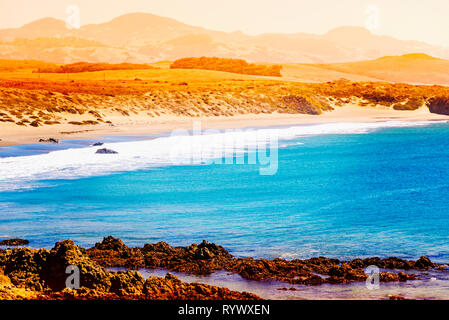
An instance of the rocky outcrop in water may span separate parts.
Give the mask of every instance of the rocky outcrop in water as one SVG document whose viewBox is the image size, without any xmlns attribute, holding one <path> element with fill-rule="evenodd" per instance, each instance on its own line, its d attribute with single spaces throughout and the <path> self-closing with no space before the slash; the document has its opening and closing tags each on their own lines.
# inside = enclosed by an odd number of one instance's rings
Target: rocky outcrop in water
<svg viewBox="0 0 449 320">
<path fill-rule="evenodd" d="M 21 246 L 28 245 L 29 243 L 29 241 L 24 239 L 8 239 L 0 241 L 0 246 Z"/>
<path fill-rule="evenodd" d="M 16 248 L 12 250 L 0 250 L 0 299 L 82 299 L 91 300 L 130 299 L 134 300 L 181 299 L 241 299 L 261 299 L 253 294 L 236 292 L 225 288 L 193 283 L 183 283 L 171 274 L 164 278 L 152 277 L 146 280 L 136 271 L 129 271 L 111 272 L 89 258 L 85 249 L 75 245 L 72 240 L 65 240 L 56 243 L 53 249 L 49 250 L 42 249 Z M 108 236 L 105 241 L 97 245 L 97 250 L 104 251 L 125 252 L 129 249 L 119 240 Z M 79 272 L 80 288 L 69 289 L 66 282 L 69 276 L 68 268 L 76 267 Z"/>
<path fill-rule="evenodd" d="M 125 245 L 122 240 L 110 236 L 105 238 L 101 243 L 96 243 L 94 247 L 87 250 L 88 255 L 95 261 L 101 265 L 107 267 L 122 267 L 130 269 L 136 269 L 145 267 L 145 258 L 141 249 L 137 248 L 130 248 Z"/>
<path fill-rule="evenodd" d="M 435 267 L 437 267 L 437 265 L 432 262 L 431 261 L 428 257 L 422 256 L 420 259 L 415 262 L 413 266 L 415 270 L 416 269 L 421 270 L 426 270 L 431 269 Z"/>
<path fill-rule="evenodd" d="M 303 260 L 297 259 L 293 260 L 273 259 L 235 258 L 225 249 L 218 245 L 204 241 L 200 245 L 195 244 L 185 247 L 173 247 L 165 242 L 160 242 L 153 244 L 146 244 L 141 248 L 129 248 L 120 240 L 112 237 L 108 237 L 87 251 L 91 259 L 106 267 L 152 268 L 160 268 L 178 272 L 183 272 L 200 275 L 208 274 L 220 270 L 238 274 L 248 280 L 277 280 L 289 283 L 315 285 L 326 283 L 337 284 L 358 281 L 365 281 L 368 277 L 364 270 L 369 266 L 376 266 L 381 269 L 398 270 L 426 270 L 437 266 L 424 256 L 417 261 L 411 261 L 393 257 L 382 259 L 377 257 L 364 259 L 356 259 L 349 261 L 343 261 L 321 257 Z M 385 282 L 413 280 L 417 277 L 413 274 L 401 272 L 381 272 L 379 280 Z"/>
<path fill-rule="evenodd" d="M 72 240 L 64 240 L 66 241 L 57 242 L 54 248 L 49 253 L 44 263 L 40 275 L 44 283 L 54 291 L 59 291 L 67 287 L 65 282 L 68 276 L 67 271 L 67 267 L 71 266 L 75 266 L 79 269 L 80 279 L 80 286 L 101 291 L 108 291 L 111 286 L 111 281 L 109 273 L 103 268 L 89 258 L 84 249 L 75 245 Z"/>
<path fill-rule="evenodd" d="M 0 250 L 0 299 L 163 299 L 259 299 L 254 294 L 237 292 L 224 288 L 202 284 L 182 282 L 170 273 L 165 278 L 151 277 L 145 280 L 139 272 L 133 270 L 116 272 L 107 271 L 104 267 L 124 267 L 129 269 L 146 268 L 160 268 L 199 275 L 221 270 L 238 274 L 248 280 L 276 280 L 291 284 L 318 285 L 325 283 L 337 284 L 367 280 L 365 268 L 369 266 L 377 266 L 381 269 L 392 270 L 380 272 L 380 282 L 400 282 L 412 280 L 418 278 L 410 270 L 446 269 L 446 266 L 435 264 L 427 256 L 414 261 L 392 257 L 383 259 L 377 257 L 347 261 L 320 257 L 302 260 L 235 258 L 224 247 L 205 241 L 185 247 L 173 247 L 165 242 L 146 244 L 142 247 L 130 248 L 119 239 L 109 236 L 88 250 L 77 246 L 70 240 L 58 241 L 52 250 L 23 248 L 15 248 L 11 250 Z M 66 282 L 74 265 L 79 273 L 79 289 L 68 289 Z"/>
<path fill-rule="evenodd" d="M 96 152 L 96 154 L 117 154 L 119 153 L 111 149 L 104 148 L 102 149 L 98 149 Z"/>
</svg>

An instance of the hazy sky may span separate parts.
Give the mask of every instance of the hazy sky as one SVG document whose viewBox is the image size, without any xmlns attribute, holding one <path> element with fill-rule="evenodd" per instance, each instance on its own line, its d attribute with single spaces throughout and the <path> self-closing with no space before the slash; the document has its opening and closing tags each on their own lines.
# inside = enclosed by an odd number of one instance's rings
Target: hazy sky
<svg viewBox="0 0 449 320">
<path fill-rule="evenodd" d="M 146 12 L 173 18 L 185 23 L 223 31 L 233 31 L 240 30 L 249 34 L 272 32 L 295 33 L 295 32 L 324 33 L 337 26 L 350 25 L 370 27 L 375 33 L 389 35 L 405 40 L 418 40 L 440 45 L 449 46 L 449 0 L 443 0 L 0 0 L 0 28 L 17 27 L 42 17 L 52 17 L 64 19 L 69 15 L 65 11 L 69 5 L 77 5 L 80 9 L 80 24 L 101 23 L 128 12 Z"/>
</svg>

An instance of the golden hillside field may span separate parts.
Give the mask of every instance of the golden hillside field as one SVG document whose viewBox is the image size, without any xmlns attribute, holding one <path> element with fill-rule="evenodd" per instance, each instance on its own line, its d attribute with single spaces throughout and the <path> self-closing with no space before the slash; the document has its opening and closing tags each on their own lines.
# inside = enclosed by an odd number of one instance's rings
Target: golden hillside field
<svg viewBox="0 0 449 320">
<path fill-rule="evenodd" d="M 403 85 L 342 82 L 335 82 L 323 84 L 305 84 L 293 82 L 284 82 L 269 80 L 242 80 L 232 79 L 218 81 L 214 78 L 209 80 L 185 82 L 153 80 L 68 80 L 0 80 L 0 103 L 1 107 L 0 122 L 7 122 L 25 126 L 37 126 L 63 123 L 80 124 L 95 124 L 111 121 L 109 117 L 118 116 L 126 117 L 143 113 L 150 117 L 168 115 L 194 117 L 207 116 L 231 116 L 239 114 L 280 113 L 295 113 L 318 114 L 346 104 L 358 104 L 362 106 L 374 106 L 381 105 L 392 109 L 397 105 L 406 105 L 414 97 L 412 108 L 419 108 L 430 97 L 449 94 L 449 88 Z M 73 122 L 73 115 L 77 115 L 77 120 Z"/>
<path fill-rule="evenodd" d="M 41 67 L 39 62 L 21 62 L 13 61 L 14 71 L 0 71 L 0 123 L 34 127 L 57 124 L 90 125 L 113 122 L 118 117 L 129 117 L 133 115 L 148 117 L 157 117 L 164 115 L 187 117 L 230 116 L 245 114 L 275 113 L 308 114 L 317 115 L 347 104 L 376 107 L 399 110 L 414 110 L 432 103 L 434 97 L 441 97 L 435 110 L 445 110 L 444 97 L 449 96 L 449 88 L 440 86 L 422 86 L 362 81 L 356 82 L 342 80 L 320 83 L 305 83 L 294 81 L 286 81 L 279 78 L 243 75 L 225 72 L 189 69 L 113 70 L 67 74 L 53 73 L 32 73 L 35 68 Z M 169 66 L 167 62 L 160 62 L 158 67 Z M 304 74 L 306 80 L 312 74 Z"/>
<path fill-rule="evenodd" d="M 288 80 L 302 82 L 324 82 L 337 80 L 341 79 L 345 79 L 358 82 L 359 81 L 379 81 L 381 80 L 370 77 L 356 74 L 333 70 L 322 68 L 316 65 L 300 64 L 284 64 L 282 71 L 283 79 Z"/>
<path fill-rule="evenodd" d="M 408 54 L 401 56 L 394 56 L 384 57 L 374 60 L 357 62 L 330 64 L 317 64 L 312 66 L 320 69 L 365 77 L 377 80 L 393 82 L 399 82 L 417 84 L 432 84 L 449 85 L 449 60 L 438 59 L 424 54 Z"/>
</svg>

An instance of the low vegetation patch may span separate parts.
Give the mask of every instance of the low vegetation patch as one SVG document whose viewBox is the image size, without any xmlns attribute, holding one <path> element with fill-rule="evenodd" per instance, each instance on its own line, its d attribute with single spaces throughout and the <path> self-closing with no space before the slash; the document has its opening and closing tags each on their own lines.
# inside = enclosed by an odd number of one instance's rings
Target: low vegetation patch
<svg viewBox="0 0 449 320">
<path fill-rule="evenodd" d="M 322 112 L 319 106 L 311 103 L 305 98 L 301 96 L 290 95 L 284 97 L 283 100 L 285 103 L 286 108 L 291 111 L 291 113 L 309 114 L 314 115 L 318 115 L 322 113 Z"/>
<path fill-rule="evenodd" d="M 410 97 L 407 102 L 403 103 L 398 103 L 393 106 L 393 109 L 398 110 L 405 110 L 403 111 L 410 110 L 416 110 L 423 106 L 424 102 L 424 99 L 421 97 Z"/>
<path fill-rule="evenodd" d="M 280 113 L 317 115 L 349 104 L 364 107 L 379 107 L 400 110 L 415 110 L 426 105 L 432 113 L 449 114 L 449 88 L 441 86 L 422 86 L 403 84 L 360 82 L 354 82 L 343 80 L 324 83 L 304 83 L 266 79 L 255 79 L 209 80 L 182 82 L 178 75 L 170 81 L 130 80 L 80 80 L 72 81 L 41 79 L 0 80 L 0 125 L 14 125 L 36 127 L 47 125 L 70 124 L 77 126 L 113 125 L 116 120 L 131 121 L 134 115 L 152 118 L 162 116 L 199 117 L 230 116 L 249 114 L 263 114 Z"/>
<path fill-rule="evenodd" d="M 281 73 L 282 65 L 261 65 L 250 63 L 242 59 L 229 59 L 213 57 L 202 57 L 200 58 L 185 58 L 177 60 L 169 67 L 172 69 L 199 69 L 228 72 L 249 75 L 272 76 L 282 77 Z"/>
<path fill-rule="evenodd" d="M 97 63 L 80 62 L 78 63 L 68 64 L 59 66 L 53 65 L 48 66 L 39 68 L 33 72 L 38 73 L 70 73 L 93 72 L 97 71 L 118 70 L 133 70 L 152 69 L 156 69 L 155 67 L 145 64 L 119 63 L 121 64 Z"/>
</svg>

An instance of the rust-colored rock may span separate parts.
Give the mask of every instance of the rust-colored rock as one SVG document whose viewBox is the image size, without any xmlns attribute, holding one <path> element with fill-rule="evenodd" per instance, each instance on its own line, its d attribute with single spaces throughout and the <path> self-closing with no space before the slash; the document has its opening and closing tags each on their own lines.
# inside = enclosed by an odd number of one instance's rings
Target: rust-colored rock
<svg viewBox="0 0 449 320">
<path fill-rule="evenodd" d="M 87 250 L 75 245 L 71 239 L 57 242 L 52 250 L 23 248 L 17 248 L 10 250 L 0 250 L 0 298 L 13 299 L 136 299 L 258 299 L 254 295 L 202 284 L 192 284 L 184 283 L 170 274 L 163 278 L 152 277 L 145 281 L 141 274 L 136 271 L 110 272 L 104 267 L 151 268 L 161 268 L 195 274 L 207 274 L 219 270 L 235 273 L 248 280 L 276 280 L 291 284 L 318 285 L 325 283 L 336 284 L 367 280 L 367 275 L 364 270 L 368 266 L 375 265 L 382 269 L 413 270 L 446 269 L 424 257 L 416 261 L 409 261 L 393 257 L 382 259 L 378 257 L 345 261 L 320 257 L 302 260 L 235 258 L 221 246 L 205 241 L 185 247 L 173 247 L 166 243 L 147 244 L 142 248 L 129 248 L 119 239 L 107 236 L 102 242 Z M 380 281 L 385 282 L 407 281 L 417 279 L 416 274 L 402 272 L 380 272 Z M 66 289 L 67 269 L 70 265 L 79 269 L 81 289 L 77 290 Z"/>
<path fill-rule="evenodd" d="M 182 272 L 200 275 L 207 274 L 220 270 L 236 273 L 248 280 L 276 280 L 293 284 L 316 285 L 327 283 L 339 284 L 354 281 L 365 281 L 368 277 L 363 269 L 373 265 L 382 269 L 401 270 L 411 270 L 415 269 L 424 270 L 435 265 L 424 257 L 415 262 L 393 257 L 381 259 L 377 257 L 362 259 L 356 259 L 345 262 L 339 260 L 322 257 L 317 257 L 304 260 L 296 259 L 290 261 L 282 259 L 273 259 L 235 258 L 225 249 L 218 245 L 205 241 L 199 245 L 195 244 L 185 247 L 173 247 L 165 242 L 160 242 L 153 244 L 145 244 L 143 248 L 129 248 L 117 239 L 108 236 L 103 242 L 88 250 L 89 257 L 105 267 L 126 267 L 129 261 L 138 261 L 137 266 L 148 268 L 160 268 L 178 272 Z M 417 276 L 412 274 L 383 272 L 380 277 L 380 281 L 384 282 L 413 280 Z"/>
<path fill-rule="evenodd" d="M 436 265 L 433 263 L 431 261 L 428 257 L 422 256 L 421 258 L 414 263 L 414 269 L 423 270 L 427 270 L 435 267 Z"/>
<path fill-rule="evenodd" d="M 29 241 L 24 239 L 20 239 L 14 238 L 16 239 L 8 239 L 0 241 L 0 246 L 21 246 L 28 245 L 29 243 Z"/>
<path fill-rule="evenodd" d="M 119 299 L 136 300 L 150 299 L 155 300 L 178 299 L 186 300 L 193 299 L 233 299 L 244 300 L 261 298 L 249 293 L 242 293 L 214 286 L 192 283 L 184 283 L 172 275 L 168 274 L 165 279 L 153 277 L 145 281 L 141 274 L 136 271 L 130 271 L 110 272 L 89 258 L 85 249 L 75 245 L 72 240 L 65 240 L 56 243 L 53 250 L 21 248 L 0 251 L 0 299 L 75 300 L 115 300 Z M 108 252 L 118 253 L 119 259 L 132 258 L 134 254 L 132 250 L 125 246 L 121 240 L 109 237 L 92 249 L 91 253 Z M 205 242 L 199 249 L 197 248 L 190 253 L 200 259 L 225 254 L 222 248 Z M 66 288 L 66 280 L 69 275 L 66 271 L 71 265 L 79 270 L 81 288 L 73 289 Z M 134 252 L 140 252 L 139 248 Z"/>
<path fill-rule="evenodd" d="M 125 245 L 122 240 L 109 236 L 108 236 L 100 243 L 96 243 L 94 247 L 87 250 L 87 252 L 90 258 L 102 266 L 107 267 L 122 267 L 132 269 L 136 269 L 145 267 L 144 256 L 139 248 L 130 248 Z"/>
<path fill-rule="evenodd" d="M 409 299 L 402 296 L 396 295 L 392 295 L 387 299 L 394 301 L 400 301 L 411 300 L 415 300 L 413 299 Z"/>
<path fill-rule="evenodd" d="M 3 262 L 3 268 L 5 275 L 7 275 L 15 286 L 31 288 L 31 289 L 39 291 L 44 289 L 45 285 L 44 281 L 41 278 L 41 273 L 49 253 L 48 251 L 43 249 L 37 250 L 26 248 L 16 248 L 6 252 Z"/>
<path fill-rule="evenodd" d="M 133 295 L 137 295 L 142 294 L 143 286 L 145 282 L 144 278 L 142 276 L 139 272 L 135 271 L 131 271 L 125 272 L 119 271 L 121 272 L 111 273 L 110 274 L 111 285 L 110 292 L 114 293 L 120 296 Z"/>
<path fill-rule="evenodd" d="M 350 266 L 354 268 L 365 268 L 373 265 L 385 269 L 393 269 L 391 270 L 397 269 L 408 270 L 413 269 L 414 265 L 414 261 L 409 261 L 394 257 L 390 257 L 388 258 L 382 259 L 378 257 L 371 257 L 373 258 L 359 259 L 355 259 L 349 262 Z"/>
<path fill-rule="evenodd" d="M 168 273 L 165 279 L 155 277 L 151 277 L 144 283 L 144 294 L 150 299 L 173 300 L 255 300 L 260 298 L 253 294 L 245 292 L 240 292 L 232 291 L 228 289 L 204 284 L 194 283 L 184 283 L 174 276 Z"/>
<path fill-rule="evenodd" d="M 64 240 L 56 243 L 55 247 L 50 252 L 42 267 L 41 277 L 50 288 L 55 291 L 60 291 L 66 287 L 66 280 L 68 276 L 67 271 L 67 267 L 71 266 L 75 266 L 79 269 L 81 286 L 88 288 L 104 291 L 108 291 L 111 286 L 111 282 L 107 271 L 102 267 L 90 260 L 90 259 L 83 248 L 76 246 L 72 240 Z"/>
</svg>

